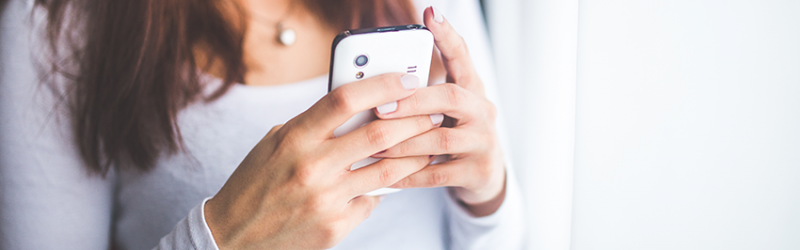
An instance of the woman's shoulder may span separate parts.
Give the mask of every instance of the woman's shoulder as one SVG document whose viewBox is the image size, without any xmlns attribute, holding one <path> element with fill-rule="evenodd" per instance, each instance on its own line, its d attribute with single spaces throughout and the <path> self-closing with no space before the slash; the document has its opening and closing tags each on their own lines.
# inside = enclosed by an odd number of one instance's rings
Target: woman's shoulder
<svg viewBox="0 0 800 250">
<path fill-rule="evenodd" d="M 60 248 L 66 242 L 76 243 L 69 247 L 84 249 L 104 249 L 108 247 L 107 229 L 110 224 L 113 187 L 113 178 L 101 178 L 87 173 L 72 145 L 69 126 L 57 108 L 59 97 L 42 84 L 32 51 L 36 43 L 35 20 L 32 16 L 33 0 L 0 0 L 0 77 L 0 149 L 0 209 L 3 217 L 15 219 L 0 222 L 0 231 L 9 232 L 5 241 L 0 241 L 0 249 Z"/>
<path fill-rule="evenodd" d="M 20 176 L 25 175 L 36 176 L 42 174 L 64 173 L 69 172 L 78 180 L 91 179 L 84 171 L 83 164 L 74 149 L 70 120 L 65 116 L 68 112 L 62 89 L 57 85 L 48 83 L 57 80 L 53 74 L 47 74 L 48 66 L 42 59 L 44 48 L 37 25 L 42 21 L 37 13 L 33 12 L 33 1 L 25 0 L 8 0 L 3 7 L 0 34 L 0 139 L 0 167 L 3 173 Z M 36 183 L 42 182 L 37 178 Z"/>
</svg>

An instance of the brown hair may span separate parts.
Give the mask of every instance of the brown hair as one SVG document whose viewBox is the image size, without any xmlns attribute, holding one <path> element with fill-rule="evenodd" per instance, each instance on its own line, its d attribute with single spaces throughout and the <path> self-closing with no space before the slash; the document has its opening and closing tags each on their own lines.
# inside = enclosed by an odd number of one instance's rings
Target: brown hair
<svg viewBox="0 0 800 250">
<path fill-rule="evenodd" d="M 242 81 L 246 70 L 242 56 L 243 32 L 247 19 L 243 10 L 231 0 L 151 0 L 125 1 L 92 0 L 36 0 L 37 5 L 47 9 L 47 24 L 45 32 L 52 55 L 66 55 L 62 58 L 52 56 L 49 75 L 57 75 L 66 80 L 66 99 L 77 147 L 88 169 L 96 173 L 105 174 L 112 165 L 144 171 L 150 170 L 163 151 L 172 154 L 183 148 L 181 134 L 176 122 L 176 114 L 189 103 L 200 100 L 211 101 L 222 95 L 234 84 Z M 407 0 L 305 0 L 304 6 L 333 28 L 339 30 L 415 23 L 413 5 Z M 204 85 L 195 73 L 198 63 L 191 49 L 200 44 L 212 53 L 204 60 L 213 60 L 224 65 L 224 84 L 210 96 L 201 96 Z M 240 14 L 238 20 L 230 20 L 223 10 L 232 6 Z"/>
</svg>

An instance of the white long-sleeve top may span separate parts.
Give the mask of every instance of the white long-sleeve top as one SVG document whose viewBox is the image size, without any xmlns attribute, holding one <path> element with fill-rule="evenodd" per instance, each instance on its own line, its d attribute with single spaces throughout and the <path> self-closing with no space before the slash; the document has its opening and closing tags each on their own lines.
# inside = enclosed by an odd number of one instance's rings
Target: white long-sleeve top
<svg viewBox="0 0 800 250">
<path fill-rule="evenodd" d="M 31 14 L 33 0 L 11 0 L 2 13 L 0 37 L 0 249 L 108 249 L 112 246 L 117 249 L 218 249 L 202 214 L 205 201 L 217 192 L 248 153 L 272 126 L 286 122 L 312 105 L 327 92 L 327 77 L 323 76 L 295 83 L 263 87 L 236 85 L 220 99 L 210 103 L 194 103 L 177 114 L 185 145 L 185 152 L 161 157 L 152 171 L 141 173 L 133 171 L 111 171 L 105 178 L 88 172 L 74 145 L 68 118 L 63 109 L 54 109 L 56 102 L 50 91 L 39 84 L 33 58 L 42 41 L 34 32 L 38 24 Z M 521 196 L 511 168 L 509 167 L 506 198 L 500 209 L 492 215 L 475 218 L 460 207 L 444 188 L 411 189 L 388 195 L 366 220 L 351 232 L 335 249 L 520 249 L 522 242 L 523 219 Z M 425 6 L 434 5 L 442 12 L 465 39 L 491 99 L 496 95 L 488 43 L 477 1 L 415 1 L 420 16 Z M 208 77 L 212 85 L 220 80 Z"/>
</svg>

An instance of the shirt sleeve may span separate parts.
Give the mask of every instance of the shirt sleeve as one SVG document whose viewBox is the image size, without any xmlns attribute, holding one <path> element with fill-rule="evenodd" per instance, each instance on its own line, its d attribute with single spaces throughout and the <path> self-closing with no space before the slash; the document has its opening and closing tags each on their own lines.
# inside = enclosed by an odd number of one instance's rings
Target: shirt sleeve
<svg viewBox="0 0 800 250">
<path fill-rule="evenodd" d="M 220 250 L 214 240 L 210 230 L 205 219 L 204 212 L 204 206 L 210 198 L 209 197 L 189 212 L 188 216 L 179 222 L 170 234 L 161 239 L 158 246 L 154 248 L 158 250 L 175 249 L 197 249 Z"/>
<path fill-rule="evenodd" d="M 446 202 L 446 209 L 448 213 L 448 223 L 450 234 L 450 249 L 462 249 L 466 250 L 479 249 L 522 249 L 524 226 L 523 222 L 522 200 L 519 188 L 514 177 L 513 168 L 507 168 L 506 194 L 503 203 L 497 211 L 490 215 L 482 217 L 475 217 L 471 215 L 457 202 L 455 198 L 448 194 Z"/>
<path fill-rule="evenodd" d="M 506 174 L 506 196 L 500 208 L 493 214 L 482 217 L 473 217 L 451 196 L 447 194 L 446 208 L 450 237 L 450 249 L 521 249 L 524 241 L 524 214 L 522 194 L 507 150 L 505 150 Z M 477 72 L 484 84 L 487 98 L 497 106 L 499 111 L 497 128 L 500 136 L 501 144 L 507 145 L 506 131 L 504 131 L 504 114 L 499 102 L 492 54 L 488 37 L 479 2 L 475 0 L 416 0 L 415 5 L 419 13 L 429 6 L 435 6 L 448 20 L 454 28 L 464 39 L 469 49 L 470 56 Z"/>
</svg>

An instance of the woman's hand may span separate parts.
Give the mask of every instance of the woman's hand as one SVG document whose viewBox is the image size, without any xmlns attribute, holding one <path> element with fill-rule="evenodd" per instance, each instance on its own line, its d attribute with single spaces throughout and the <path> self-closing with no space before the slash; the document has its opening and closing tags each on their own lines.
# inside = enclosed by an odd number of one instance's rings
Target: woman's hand
<svg viewBox="0 0 800 250">
<path fill-rule="evenodd" d="M 495 107 L 485 96 L 482 83 L 474 68 L 464 41 L 443 17 L 432 8 L 427 8 L 424 13 L 424 22 L 435 38 L 435 42 L 442 55 L 448 75 L 448 83 L 421 89 L 409 97 L 399 101 L 396 111 L 389 113 L 376 112 L 381 119 L 402 119 L 419 115 L 442 113 L 453 119 L 452 123 L 417 136 L 401 143 L 375 156 L 393 158 L 401 157 L 449 154 L 450 160 L 444 163 L 432 165 L 404 179 L 391 187 L 406 188 L 452 186 L 451 191 L 474 216 L 484 216 L 495 212 L 502 203 L 504 196 L 505 171 L 503 157 L 495 127 L 496 113 Z"/>
<path fill-rule="evenodd" d="M 420 81 L 415 75 L 387 74 L 345 85 L 332 91 L 308 110 L 281 126 L 274 127 L 252 150 L 218 193 L 205 207 L 205 216 L 214 238 L 221 249 L 322 249 L 334 246 L 367 217 L 379 202 L 378 197 L 360 196 L 370 191 L 389 186 L 428 165 L 432 159 L 428 155 L 385 159 L 366 167 L 350 171 L 351 164 L 435 127 L 429 115 L 412 116 L 390 120 L 378 120 L 338 138 L 333 137 L 333 130 L 358 112 L 410 96 Z"/>
</svg>

